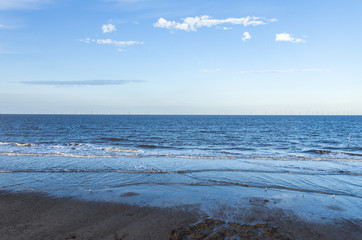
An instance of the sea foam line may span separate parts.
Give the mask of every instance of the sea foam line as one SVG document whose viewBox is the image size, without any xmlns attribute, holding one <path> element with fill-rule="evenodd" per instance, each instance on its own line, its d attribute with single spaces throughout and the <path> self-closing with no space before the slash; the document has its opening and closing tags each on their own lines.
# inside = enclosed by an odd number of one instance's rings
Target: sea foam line
<svg viewBox="0 0 362 240">
<path fill-rule="evenodd" d="M 35 144 L 28 143 L 24 143 L 8 142 L 0 142 L 0 145 L 11 145 L 15 146 L 24 147 L 34 146 Z"/>
<path fill-rule="evenodd" d="M 292 161 L 329 161 L 352 162 L 362 162 L 362 159 L 346 158 L 320 158 L 298 157 L 280 157 L 258 156 L 242 156 L 238 157 L 232 156 L 217 156 L 195 155 L 188 155 L 166 154 L 129 154 L 115 155 L 117 154 L 111 155 L 110 154 L 104 155 L 84 155 L 80 154 L 60 153 L 30 153 L 8 152 L 0 152 L 0 155 L 17 156 L 44 156 L 63 157 L 86 158 L 115 158 L 119 157 L 140 158 L 146 158 L 150 157 L 155 158 L 165 157 L 174 158 L 200 159 L 246 159 L 269 160 Z M 123 151 L 119 151 L 117 152 L 132 153 L 141 153 L 136 150 L 130 149 L 126 149 Z"/>
<path fill-rule="evenodd" d="M 150 173 L 175 174 L 190 174 L 194 173 L 215 172 L 231 172 L 254 173 L 259 173 L 280 174 L 284 174 L 307 175 L 347 175 L 362 176 L 362 173 L 356 173 L 348 171 L 335 171 L 327 170 L 324 172 L 315 173 L 299 172 L 288 171 L 284 170 L 280 171 L 256 170 L 242 169 L 207 169 L 185 170 L 179 170 L 169 171 L 157 169 L 141 170 L 128 170 L 106 169 L 89 169 L 91 170 L 83 169 L 54 169 L 43 170 L 26 169 L 22 170 L 0 170 L 0 173 L 129 173 L 134 174 L 145 173 L 149 174 Z M 322 170 L 316 169 L 317 172 Z"/>
</svg>

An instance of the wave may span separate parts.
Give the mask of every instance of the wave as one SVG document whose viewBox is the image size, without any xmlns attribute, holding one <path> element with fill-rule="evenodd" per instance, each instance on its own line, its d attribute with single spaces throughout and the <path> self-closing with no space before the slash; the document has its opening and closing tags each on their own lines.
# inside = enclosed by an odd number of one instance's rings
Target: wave
<svg viewBox="0 0 362 240">
<path fill-rule="evenodd" d="M 9 152 L 0 152 L 0 155 L 17 156 L 48 156 L 59 157 L 90 158 L 103 158 L 130 157 L 138 158 L 143 157 L 145 158 L 150 157 L 167 157 L 178 158 L 201 159 L 236 159 L 236 157 L 211 156 L 195 155 L 178 155 L 174 154 L 156 155 L 142 155 L 136 154 L 114 155 L 92 155 L 78 154 L 62 153 L 56 152 L 58 153 L 31 153 Z M 134 149 L 128 149 L 108 148 L 104 149 L 104 150 L 116 152 L 133 153 L 140 153 L 144 152 L 142 150 Z"/>
<path fill-rule="evenodd" d="M 99 138 L 102 140 L 107 140 L 113 142 L 127 141 L 127 139 L 122 138 L 108 137 L 110 138 L 106 137 Z"/>
<path fill-rule="evenodd" d="M 70 146 L 78 146 L 83 144 L 75 142 L 69 142 L 71 143 L 66 143 L 63 145 Z"/>
<path fill-rule="evenodd" d="M 341 161 L 362 162 L 362 159 L 346 158 L 340 158 L 324 157 L 316 158 L 304 156 L 300 156 L 284 157 L 278 157 L 260 156 L 253 156 L 249 157 L 243 157 L 246 159 L 259 159 L 272 160 L 291 161 Z"/>
<path fill-rule="evenodd" d="M 113 148 L 113 152 L 124 153 L 122 154 L 103 154 L 95 155 L 63 153 L 59 152 L 53 153 L 35 153 L 13 152 L 0 152 L 0 155 L 15 156 L 38 156 L 63 157 L 86 158 L 115 158 L 119 157 L 140 158 L 157 158 L 168 157 L 175 158 L 198 159 L 229 159 L 233 160 L 238 159 L 248 159 L 267 160 L 290 161 L 330 161 L 353 162 L 362 162 L 362 159 L 350 158 L 337 158 L 325 157 L 316 158 L 303 156 L 292 156 L 288 157 L 276 156 L 241 156 L 243 155 L 238 156 L 202 155 L 193 155 L 171 154 L 139 154 L 141 153 L 145 153 L 141 150 L 135 149 L 123 149 L 115 150 L 118 148 Z"/>
<path fill-rule="evenodd" d="M 310 150 L 304 151 L 310 153 L 325 154 L 329 154 L 333 152 L 332 151 L 326 150 L 315 150 L 314 149 Z"/>
<path fill-rule="evenodd" d="M 125 149 L 110 147 L 105 148 L 103 149 L 107 151 L 120 152 L 135 153 L 140 153 L 144 152 L 144 151 L 137 149 Z"/>
<path fill-rule="evenodd" d="M 335 155 L 340 154 L 354 156 L 362 156 L 362 154 L 346 152 L 337 151 L 323 150 L 316 150 L 314 149 L 310 150 L 304 151 L 309 153 L 324 154 L 333 154 Z"/>
<path fill-rule="evenodd" d="M 237 159 L 236 157 L 232 156 L 215 156 L 199 155 L 183 155 L 171 154 L 167 154 L 165 155 L 159 155 L 161 156 L 168 157 L 181 158 L 198 159 Z"/>
<path fill-rule="evenodd" d="M 165 146 L 153 145 L 149 145 L 143 144 L 142 145 L 138 145 L 137 147 L 144 148 L 148 148 L 152 149 L 159 148 L 171 148 L 173 147 Z"/>
<path fill-rule="evenodd" d="M 0 145 L 11 145 L 21 147 L 28 147 L 36 145 L 34 144 L 28 143 L 24 143 L 8 142 L 0 142 Z"/>
<path fill-rule="evenodd" d="M 9 152 L 0 152 L 0 155 L 15 156 L 39 156 L 60 157 L 65 157 L 84 158 L 103 158 L 116 157 L 120 157 L 120 155 L 86 155 L 78 154 L 60 153 L 27 153 Z"/>
<path fill-rule="evenodd" d="M 240 152 L 240 150 L 244 151 L 248 151 L 257 150 L 255 148 L 247 147 L 232 147 L 227 149 L 232 150 L 239 150 Z"/>
<path fill-rule="evenodd" d="M 44 141 L 46 142 L 38 142 L 37 144 L 31 143 L 25 143 L 9 142 L 0 142 L 0 145 L 9 145 L 21 147 L 28 147 L 35 146 L 41 144 L 54 144 L 54 142 L 48 142 Z M 76 146 L 83 145 L 80 143 L 74 142 L 71 142 L 67 143 L 63 143 L 63 145 L 68 146 Z"/>
<path fill-rule="evenodd" d="M 201 130 L 198 132 L 203 133 L 210 133 L 208 134 L 212 133 L 211 134 L 215 133 L 219 133 L 220 134 L 225 133 L 223 131 L 219 131 L 205 130 Z"/>
<path fill-rule="evenodd" d="M 165 170 L 157 169 L 151 168 L 153 169 L 139 170 L 133 170 L 111 169 L 42 169 L 38 170 L 34 169 L 4 170 L 6 169 L 0 170 L 0 173 L 130 173 L 137 174 L 144 173 L 151 174 L 149 173 L 160 174 L 187 174 L 200 173 L 217 172 L 221 173 L 226 172 L 255 173 L 281 174 L 306 175 L 345 175 L 362 176 L 362 173 L 356 173 L 348 171 L 338 171 L 328 170 L 324 172 L 313 173 L 309 172 L 298 172 L 282 170 L 263 170 L 241 169 L 205 169 L 183 170 Z M 319 171 L 316 168 L 315 171 Z"/>
</svg>

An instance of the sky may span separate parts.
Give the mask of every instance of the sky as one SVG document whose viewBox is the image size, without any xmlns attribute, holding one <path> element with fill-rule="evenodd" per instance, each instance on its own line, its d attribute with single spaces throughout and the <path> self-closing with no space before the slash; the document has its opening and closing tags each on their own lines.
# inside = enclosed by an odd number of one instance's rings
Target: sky
<svg viewBox="0 0 362 240">
<path fill-rule="evenodd" d="M 362 0 L 310 0 L 302 1 L 280 0 L 91 0 L 0 0 L 0 113 L 59 114 L 246 114 L 295 114 L 362 115 Z"/>
</svg>

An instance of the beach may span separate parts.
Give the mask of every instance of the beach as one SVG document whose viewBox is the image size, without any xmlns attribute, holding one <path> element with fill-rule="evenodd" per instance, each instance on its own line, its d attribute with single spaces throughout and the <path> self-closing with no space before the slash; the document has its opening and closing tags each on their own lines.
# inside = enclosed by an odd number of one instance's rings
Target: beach
<svg viewBox="0 0 362 240">
<path fill-rule="evenodd" d="M 119 204 L 100 202 L 88 202 L 76 200 L 68 198 L 53 198 L 38 194 L 16 194 L 1 192 L 0 197 L 1 216 L 0 223 L 0 238 L 3 239 L 167 239 L 169 232 L 178 226 L 186 225 L 195 222 L 197 218 L 196 214 L 176 210 L 147 207 L 140 207 L 123 204 Z"/>
<path fill-rule="evenodd" d="M 269 235 L 269 239 L 360 239 L 362 232 L 361 221 L 349 219 L 332 223 L 310 222 L 302 220 L 292 213 L 278 209 L 273 209 L 266 207 L 264 200 L 254 203 L 254 207 L 240 215 L 237 222 L 214 221 L 198 210 L 197 206 L 187 206 L 176 208 L 142 207 L 134 205 L 104 202 L 82 201 L 70 198 L 56 198 L 34 193 L 11 193 L 2 191 L 0 195 L 0 235 L 2 239 L 127 239 L 204 239 L 199 237 L 208 233 L 207 229 L 219 229 L 212 239 L 236 239 L 237 234 L 231 235 L 238 229 L 246 229 L 246 225 L 252 226 L 245 231 L 249 234 L 245 239 L 264 239 L 256 237 L 262 232 Z"/>
</svg>

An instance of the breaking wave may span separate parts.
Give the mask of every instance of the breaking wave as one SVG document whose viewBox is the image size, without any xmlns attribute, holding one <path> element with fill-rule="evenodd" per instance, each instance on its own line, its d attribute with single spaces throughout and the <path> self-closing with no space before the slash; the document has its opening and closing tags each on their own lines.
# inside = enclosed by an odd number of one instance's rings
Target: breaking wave
<svg viewBox="0 0 362 240">
<path fill-rule="evenodd" d="M 112 147 L 108 147 L 104 149 L 107 151 L 119 152 L 134 153 L 140 153 L 144 152 L 144 151 L 137 149 L 128 149 L 116 148 Z"/>
<path fill-rule="evenodd" d="M 362 156 L 362 154 L 360 154 L 348 152 L 333 151 L 327 150 L 321 150 L 311 149 L 313 150 L 304 151 L 308 153 L 323 154 L 330 154 L 335 155 L 340 154 L 344 155 L 357 156 Z"/>
<path fill-rule="evenodd" d="M 110 169 L 39 169 L 41 170 L 33 169 L 21 169 L 19 170 L 0 170 L 0 173 L 124 173 L 137 174 L 144 173 L 151 174 L 149 173 L 160 174 L 185 174 L 200 173 L 217 172 L 224 173 L 229 172 L 252 173 L 284 174 L 307 175 L 347 175 L 362 176 L 362 173 L 356 173 L 348 171 L 333 171 L 329 170 L 324 172 L 301 172 L 281 170 L 263 170 L 241 169 L 206 169 L 184 170 L 167 170 L 169 171 L 158 169 L 134 170 Z M 319 169 L 314 169 L 317 171 Z"/>
<path fill-rule="evenodd" d="M 166 146 L 152 145 L 140 144 L 142 145 L 139 145 L 136 147 L 145 148 L 153 149 L 158 148 L 171 148 L 173 147 Z"/>
<path fill-rule="evenodd" d="M 0 142 L 0 145 L 11 145 L 21 147 L 28 147 L 36 145 L 34 144 L 28 143 L 24 143 L 8 142 Z"/>
<path fill-rule="evenodd" d="M 329 161 L 352 162 L 362 162 L 362 159 L 348 158 L 332 158 L 327 155 L 326 157 L 319 157 L 293 156 L 282 157 L 259 156 L 251 156 L 246 155 L 236 156 L 214 155 L 196 155 L 174 154 L 148 153 L 138 149 L 132 149 L 110 148 L 112 147 L 101 149 L 110 152 L 114 152 L 114 154 L 106 154 L 102 153 L 96 154 L 86 154 L 63 152 L 50 152 L 46 153 L 42 152 L 0 152 L 0 155 L 15 156 L 40 156 L 59 157 L 82 158 L 117 158 L 121 157 L 138 158 L 173 158 L 196 159 L 228 159 L 232 160 L 241 159 L 250 159 L 267 160 L 290 161 Z"/>
</svg>

